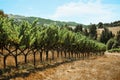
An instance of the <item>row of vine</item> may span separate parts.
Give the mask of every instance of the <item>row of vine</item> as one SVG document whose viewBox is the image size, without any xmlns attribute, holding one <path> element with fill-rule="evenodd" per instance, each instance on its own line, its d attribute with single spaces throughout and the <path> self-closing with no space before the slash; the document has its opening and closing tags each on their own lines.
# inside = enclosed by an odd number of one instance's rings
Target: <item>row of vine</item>
<svg viewBox="0 0 120 80">
<path fill-rule="evenodd" d="M 36 62 L 35 56 L 36 58 L 36 53 L 39 53 L 40 55 L 40 60 L 42 63 L 42 59 L 43 51 L 44 51 L 46 56 L 46 60 L 48 60 L 49 52 L 50 51 L 57 51 L 57 56 L 58 54 L 58 57 L 60 52 L 64 52 L 66 58 L 66 54 L 71 55 L 75 54 L 77 55 L 87 53 L 88 57 L 89 55 L 89 53 L 98 53 L 96 52 L 102 53 L 106 50 L 106 46 L 105 45 L 101 43 L 90 39 L 83 35 L 78 32 L 79 33 L 75 33 L 69 30 L 64 27 L 61 27 L 53 24 L 44 26 L 45 25 L 41 26 L 37 24 L 37 20 L 35 20 L 32 24 L 26 21 L 17 21 L 13 19 L 10 19 L 6 17 L 0 17 L 0 56 L 3 57 L 4 68 L 6 68 L 6 60 L 8 56 L 13 56 L 15 60 L 16 67 L 18 67 L 18 56 L 20 55 L 24 55 L 24 59 L 26 64 L 27 62 L 27 55 L 29 55 L 32 51 L 32 53 L 34 57 L 34 66 Z M 53 54 L 52 59 L 54 59 L 54 53 L 51 54 Z"/>
</svg>

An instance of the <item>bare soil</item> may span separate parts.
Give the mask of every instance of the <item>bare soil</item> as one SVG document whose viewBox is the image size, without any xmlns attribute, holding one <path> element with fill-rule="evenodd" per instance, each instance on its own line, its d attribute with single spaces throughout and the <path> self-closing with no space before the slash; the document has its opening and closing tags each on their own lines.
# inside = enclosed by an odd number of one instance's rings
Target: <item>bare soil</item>
<svg viewBox="0 0 120 80">
<path fill-rule="evenodd" d="M 46 69 L 42 71 L 35 71 L 34 73 L 30 73 L 27 77 L 17 77 L 13 79 L 10 80 L 120 80 L 120 53 L 107 53 L 103 56 L 91 57 L 92 58 L 88 59 L 76 61 L 69 63 L 62 64 L 56 67 Z"/>
</svg>

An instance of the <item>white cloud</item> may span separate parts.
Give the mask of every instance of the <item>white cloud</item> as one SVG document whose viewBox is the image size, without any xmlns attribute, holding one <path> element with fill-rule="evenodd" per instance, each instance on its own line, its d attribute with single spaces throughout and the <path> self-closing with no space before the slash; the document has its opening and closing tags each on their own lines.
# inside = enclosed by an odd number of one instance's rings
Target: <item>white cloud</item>
<svg viewBox="0 0 120 80">
<path fill-rule="evenodd" d="M 116 8 L 116 6 L 115 5 L 107 4 L 102 3 L 101 0 L 81 0 L 78 2 L 71 2 L 58 7 L 57 8 L 54 14 L 49 17 L 52 19 L 59 20 L 74 21 L 85 24 L 93 23 L 97 23 L 101 21 L 104 22 L 110 22 L 114 19 L 112 18 L 117 18 L 114 16 L 118 15 L 114 12 L 113 12 Z"/>
</svg>

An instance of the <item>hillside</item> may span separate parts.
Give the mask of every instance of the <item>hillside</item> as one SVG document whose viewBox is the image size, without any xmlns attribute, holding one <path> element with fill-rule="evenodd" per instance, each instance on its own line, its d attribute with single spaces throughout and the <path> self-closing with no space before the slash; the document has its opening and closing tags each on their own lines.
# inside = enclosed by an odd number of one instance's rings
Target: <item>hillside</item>
<svg viewBox="0 0 120 80">
<path fill-rule="evenodd" d="M 20 21 L 21 20 L 26 20 L 30 22 L 31 23 L 36 19 L 38 19 L 38 24 L 42 25 L 45 24 L 54 24 L 52 23 L 59 25 L 59 26 L 66 25 L 66 24 L 70 26 L 75 26 L 79 23 L 73 22 L 69 22 L 59 21 L 55 21 L 50 19 L 46 19 L 38 17 L 27 17 L 19 15 L 15 15 L 9 14 L 11 15 L 7 15 L 11 18 L 13 18 Z"/>
<path fill-rule="evenodd" d="M 71 27 L 75 26 L 81 23 L 72 22 L 58 21 L 53 20 L 49 19 L 42 18 L 38 17 L 31 17 L 33 16 L 28 17 L 20 15 L 18 15 L 8 14 L 8 17 L 13 18 L 19 21 L 24 20 L 26 20 L 30 22 L 31 23 L 36 19 L 38 19 L 38 24 L 40 25 L 47 24 L 45 25 L 50 24 L 55 24 L 61 26 L 66 25 L 66 24 Z M 120 20 L 108 23 L 101 23 L 106 27 L 112 26 L 113 27 L 120 26 L 120 21 L 118 21 Z M 85 27 L 89 27 L 91 25 L 86 25 L 82 24 L 84 28 Z M 97 26 L 100 24 L 98 23 L 99 24 L 94 24 Z"/>
<path fill-rule="evenodd" d="M 112 33 L 116 35 L 117 31 L 120 31 L 120 26 L 115 26 L 117 27 L 108 27 L 109 30 L 113 32 Z M 97 33 L 99 37 L 101 33 L 102 33 L 103 29 L 104 28 L 99 28 L 98 30 L 97 28 Z"/>
</svg>

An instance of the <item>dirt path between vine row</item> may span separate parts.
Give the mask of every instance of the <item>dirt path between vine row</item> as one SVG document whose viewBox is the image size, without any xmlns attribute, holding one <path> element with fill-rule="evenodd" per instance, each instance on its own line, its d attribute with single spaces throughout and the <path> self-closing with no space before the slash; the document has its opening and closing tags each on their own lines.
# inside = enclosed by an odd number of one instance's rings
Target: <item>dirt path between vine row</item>
<svg viewBox="0 0 120 80">
<path fill-rule="evenodd" d="M 76 61 L 69 63 L 61 64 L 61 65 L 54 68 L 50 68 L 43 71 L 36 71 L 35 73 L 31 73 L 28 77 L 21 78 L 23 77 L 18 77 L 14 79 L 10 79 L 13 80 L 120 80 L 120 53 L 117 53 L 113 54 L 115 53 L 110 54 L 108 53 L 103 56 L 97 57 L 98 58 L 94 57 L 89 59 Z"/>
</svg>

